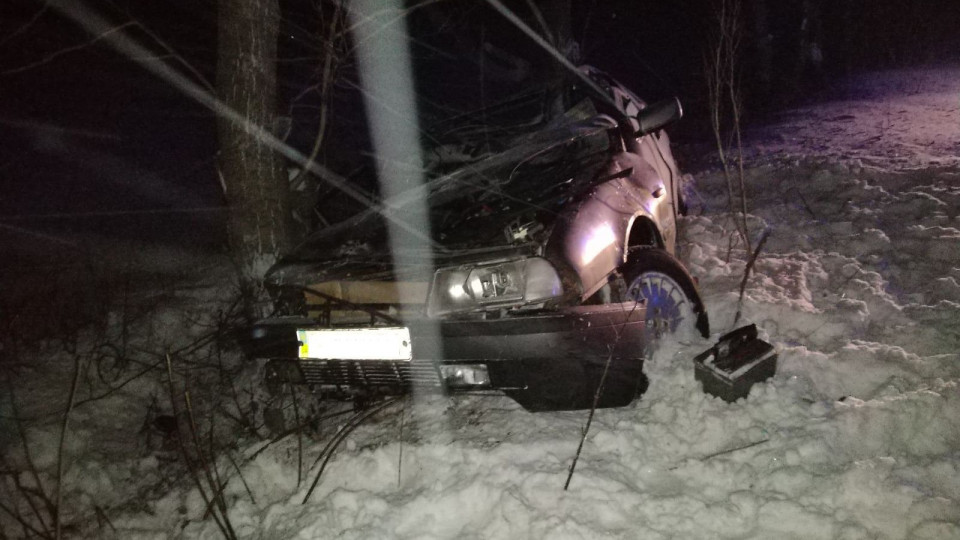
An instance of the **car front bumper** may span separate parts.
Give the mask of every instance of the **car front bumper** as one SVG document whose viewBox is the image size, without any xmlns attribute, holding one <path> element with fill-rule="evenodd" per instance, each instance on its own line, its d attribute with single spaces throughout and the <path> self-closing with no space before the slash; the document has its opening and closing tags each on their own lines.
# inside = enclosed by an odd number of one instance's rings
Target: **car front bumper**
<svg viewBox="0 0 960 540">
<path fill-rule="evenodd" d="M 421 319 L 404 322 L 410 333 L 412 350 L 410 360 L 361 360 L 301 358 L 297 330 L 317 328 L 314 320 L 303 318 L 280 318 L 263 321 L 253 326 L 241 341 L 249 357 L 271 359 L 269 374 L 283 381 L 316 385 L 323 389 L 369 393 L 392 394 L 422 390 L 453 392 L 495 390 L 502 391 L 530 410 L 557 410 L 590 408 L 602 382 L 598 407 L 624 406 L 645 389 L 646 381 L 642 374 L 644 307 L 633 302 L 625 303 L 574 307 L 563 311 L 479 320 L 439 320 Z"/>
</svg>

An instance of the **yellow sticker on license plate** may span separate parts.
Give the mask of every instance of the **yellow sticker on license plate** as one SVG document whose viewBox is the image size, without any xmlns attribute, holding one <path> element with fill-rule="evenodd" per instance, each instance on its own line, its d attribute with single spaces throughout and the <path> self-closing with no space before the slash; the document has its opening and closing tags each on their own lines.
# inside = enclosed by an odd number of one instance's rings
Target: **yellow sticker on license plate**
<svg viewBox="0 0 960 540">
<path fill-rule="evenodd" d="M 300 343 L 298 355 L 301 359 L 337 360 L 373 360 L 410 361 L 412 357 L 411 339 L 409 329 L 404 327 L 390 327 L 386 328 L 324 329 L 297 329 L 297 338 Z"/>
</svg>

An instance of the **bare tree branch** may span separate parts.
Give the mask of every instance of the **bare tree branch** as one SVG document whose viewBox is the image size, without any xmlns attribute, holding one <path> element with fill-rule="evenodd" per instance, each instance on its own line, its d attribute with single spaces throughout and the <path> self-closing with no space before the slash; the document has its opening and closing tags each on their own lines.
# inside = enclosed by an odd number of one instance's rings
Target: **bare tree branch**
<svg viewBox="0 0 960 540">
<path fill-rule="evenodd" d="M 542 12 L 533 0 L 526 0 L 528 7 L 533 14 L 546 40 L 556 46 L 558 45 L 556 40 L 552 34 Z"/>
<path fill-rule="evenodd" d="M 155 33 L 142 24 L 138 24 L 139 28 L 162 48 L 175 60 L 192 74 L 205 88 L 211 92 L 216 92 L 213 84 L 196 68 Z M 156 61 L 164 61 L 163 57 L 155 56 L 150 59 Z M 132 60 L 137 61 L 137 59 Z"/>
<path fill-rule="evenodd" d="M 49 8 L 49 4 L 45 2 L 43 6 L 25 23 L 12 33 L 0 40 L 0 46 L 4 45 L 29 29 L 46 13 Z"/>
<path fill-rule="evenodd" d="M 60 57 L 76 51 L 84 49 L 93 45 L 115 33 L 120 32 L 129 27 L 135 26 L 139 26 L 137 22 L 133 21 L 129 21 L 118 26 L 108 29 L 97 35 L 87 42 L 53 52 L 40 60 L 20 67 L 10 69 L 0 72 L 0 75 L 7 76 L 25 72 L 50 63 Z"/>
<path fill-rule="evenodd" d="M 321 99 L 320 110 L 320 119 L 316 137 L 310 153 L 307 157 L 307 161 L 314 162 L 318 156 L 324 140 L 328 118 L 329 98 L 329 92 L 333 84 L 334 60 L 336 56 L 336 49 L 334 41 L 336 37 L 336 25 L 342 21 L 340 5 L 331 18 L 330 26 L 327 33 L 329 42 L 326 47 L 318 91 Z M 291 189 L 296 188 L 301 179 L 309 169 L 303 167 L 290 182 Z M 338 64 L 340 59 L 336 58 Z"/>
</svg>

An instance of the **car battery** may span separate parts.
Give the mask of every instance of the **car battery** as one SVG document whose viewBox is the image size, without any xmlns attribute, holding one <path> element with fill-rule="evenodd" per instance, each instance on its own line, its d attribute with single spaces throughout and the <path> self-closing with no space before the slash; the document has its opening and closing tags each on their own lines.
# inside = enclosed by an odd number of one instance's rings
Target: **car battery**
<svg viewBox="0 0 960 540">
<path fill-rule="evenodd" d="M 777 356 L 775 349 L 768 343 L 758 338 L 756 325 L 749 325 L 733 331 L 721 337 L 716 345 L 695 357 L 694 362 L 696 380 L 701 382 L 706 393 L 719 397 L 728 402 L 733 402 L 748 395 L 753 384 L 763 381 L 773 376 L 776 370 Z"/>
</svg>

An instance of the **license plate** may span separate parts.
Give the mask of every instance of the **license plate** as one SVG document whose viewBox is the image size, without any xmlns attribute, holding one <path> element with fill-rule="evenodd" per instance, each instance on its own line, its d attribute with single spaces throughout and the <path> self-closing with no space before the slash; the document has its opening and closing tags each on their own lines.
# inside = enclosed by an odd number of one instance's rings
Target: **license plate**
<svg viewBox="0 0 960 540">
<path fill-rule="evenodd" d="M 297 338 L 300 344 L 298 357 L 304 359 L 335 360 L 375 360 L 408 361 L 412 359 L 411 339 L 409 329 L 404 327 L 384 328 L 328 329 L 297 330 Z"/>
</svg>

